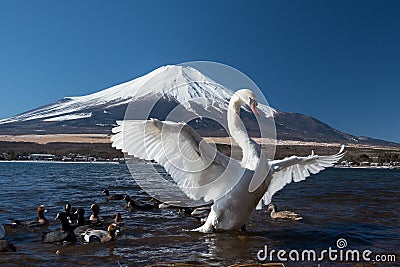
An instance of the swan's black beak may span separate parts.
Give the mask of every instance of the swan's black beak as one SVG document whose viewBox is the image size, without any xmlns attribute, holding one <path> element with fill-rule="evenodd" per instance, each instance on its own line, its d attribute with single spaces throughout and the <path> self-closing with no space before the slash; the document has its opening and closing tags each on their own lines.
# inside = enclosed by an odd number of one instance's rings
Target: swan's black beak
<svg viewBox="0 0 400 267">
<path fill-rule="evenodd" d="M 251 101 L 250 106 L 251 109 L 255 116 L 259 116 L 259 113 L 256 106 L 256 102 L 255 101 Z"/>
</svg>

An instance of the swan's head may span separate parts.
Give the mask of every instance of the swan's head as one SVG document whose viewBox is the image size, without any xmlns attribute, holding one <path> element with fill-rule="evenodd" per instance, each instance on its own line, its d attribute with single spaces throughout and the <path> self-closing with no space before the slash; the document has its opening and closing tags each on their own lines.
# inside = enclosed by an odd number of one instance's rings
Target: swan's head
<svg viewBox="0 0 400 267">
<path fill-rule="evenodd" d="M 257 116 L 259 115 L 259 113 L 257 109 L 258 102 L 257 101 L 255 95 L 251 90 L 247 89 L 242 89 L 237 91 L 236 90 L 235 94 L 241 101 L 251 108 L 252 112 Z"/>
</svg>

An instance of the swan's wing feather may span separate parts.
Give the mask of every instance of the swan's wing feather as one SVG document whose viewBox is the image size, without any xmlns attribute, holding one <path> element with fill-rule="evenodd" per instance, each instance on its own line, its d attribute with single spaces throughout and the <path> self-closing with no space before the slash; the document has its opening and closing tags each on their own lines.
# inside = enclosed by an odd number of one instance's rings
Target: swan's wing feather
<svg viewBox="0 0 400 267">
<path fill-rule="evenodd" d="M 244 171 L 238 162 L 228 157 L 217 151 L 215 147 L 205 141 L 197 132 L 185 123 L 178 123 L 167 121 L 160 121 L 156 119 L 149 120 L 126 120 L 117 122 L 118 126 L 112 129 L 114 134 L 111 139 L 113 147 L 121 150 L 131 156 L 147 160 L 154 160 L 161 164 L 171 176 L 183 192 L 190 198 L 197 200 L 203 197 L 205 201 L 215 200 L 226 194 L 237 182 L 241 178 L 240 173 Z"/>
<path fill-rule="evenodd" d="M 344 155 L 343 151 L 345 146 L 342 146 L 340 150 L 337 154 L 325 156 L 318 156 L 313 153 L 309 156 L 305 157 L 301 157 L 295 156 L 288 157 L 282 160 L 275 160 L 271 162 L 271 166 L 272 178 L 269 185 L 268 189 L 259 203 L 258 208 L 260 208 L 261 201 L 266 205 L 270 203 L 273 195 L 280 190 L 286 185 L 292 182 L 298 182 L 304 180 L 312 174 L 315 174 L 328 167 L 332 166 L 340 160 Z"/>
</svg>

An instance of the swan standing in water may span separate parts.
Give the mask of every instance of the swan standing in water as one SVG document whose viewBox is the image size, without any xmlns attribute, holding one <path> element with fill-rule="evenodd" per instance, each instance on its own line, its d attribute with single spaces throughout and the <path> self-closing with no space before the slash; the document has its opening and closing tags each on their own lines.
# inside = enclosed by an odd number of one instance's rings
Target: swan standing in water
<svg viewBox="0 0 400 267">
<path fill-rule="evenodd" d="M 241 89 L 234 94 L 229 103 L 227 114 L 229 132 L 234 141 L 240 146 L 243 156 L 240 162 L 217 151 L 215 147 L 208 143 L 192 128 L 185 123 L 179 123 L 154 119 L 148 120 L 133 120 L 117 121 L 119 126 L 113 128 L 112 146 L 132 156 L 147 160 L 155 160 L 164 167 L 184 193 L 189 197 L 195 200 L 202 199 L 206 202 L 213 201 L 210 212 L 204 224 L 200 227 L 193 230 L 205 233 L 224 230 L 237 230 L 245 225 L 256 207 L 261 210 L 262 202 L 266 205 L 270 203 L 273 195 L 289 183 L 302 181 L 311 174 L 315 174 L 327 167 L 333 166 L 343 155 L 343 146 L 336 155 L 324 156 L 311 155 L 307 157 L 292 156 L 281 160 L 268 160 L 257 143 L 249 137 L 240 117 L 240 109 L 243 103 L 249 106 L 254 114 L 258 115 L 256 100 L 253 91 L 246 89 Z"/>
</svg>

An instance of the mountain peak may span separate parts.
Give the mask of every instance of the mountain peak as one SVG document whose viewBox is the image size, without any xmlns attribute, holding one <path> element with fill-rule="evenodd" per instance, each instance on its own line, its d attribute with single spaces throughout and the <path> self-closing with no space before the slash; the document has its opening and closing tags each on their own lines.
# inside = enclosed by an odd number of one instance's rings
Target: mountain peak
<svg viewBox="0 0 400 267">
<path fill-rule="evenodd" d="M 133 100 L 147 96 L 168 96 L 183 104 L 195 98 L 202 98 L 199 103 L 205 107 L 212 103 L 218 102 L 217 106 L 224 105 L 231 96 L 233 92 L 203 74 L 193 67 L 176 65 L 167 65 L 158 68 L 145 75 L 132 80 L 89 95 L 72 97 L 67 97 L 55 103 L 5 119 L 0 120 L 0 124 L 33 120 L 58 120 L 57 117 L 64 118 L 68 114 L 74 115 L 67 117 L 78 119 L 83 110 L 93 107 L 101 106 L 105 109 L 116 106 L 126 104 Z"/>
</svg>

